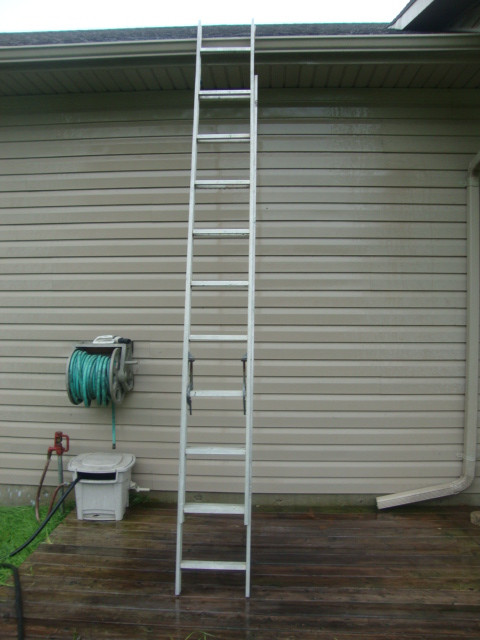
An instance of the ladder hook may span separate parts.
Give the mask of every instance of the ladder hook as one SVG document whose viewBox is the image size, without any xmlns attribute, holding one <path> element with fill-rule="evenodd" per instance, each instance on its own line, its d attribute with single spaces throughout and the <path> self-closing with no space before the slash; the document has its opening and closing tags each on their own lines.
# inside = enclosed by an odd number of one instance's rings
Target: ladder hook
<svg viewBox="0 0 480 640">
<path fill-rule="evenodd" d="M 187 403 L 189 410 L 190 415 L 192 415 L 192 403 L 191 390 L 192 392 L 194 387 L 193 368 L 193 364 L 195 361 L 195 359 L 189 351 L 188 357 L 189 365 L 189 383 L 187 389 Z"/>
<path fill-rule="evenodd" d="M 243 370 L 243 390 L 242 388 L 243 394 L 243 412 L 245 416 L 246 414 L 246 370 L 247 354 L 246 354 L 241 358 Z"/>
</svg>

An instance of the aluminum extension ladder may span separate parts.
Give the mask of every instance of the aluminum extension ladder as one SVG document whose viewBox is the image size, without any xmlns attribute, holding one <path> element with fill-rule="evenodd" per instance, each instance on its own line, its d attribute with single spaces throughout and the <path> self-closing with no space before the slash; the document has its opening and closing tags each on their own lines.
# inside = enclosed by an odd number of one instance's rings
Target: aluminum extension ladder
<svg viewBox="0 0 480 640">
<path fill-rule="evenodd" d="M 182 376 L 182 391 L 180 439 L 175 594 L 180 595 L 182 586 L 182 570 L 245 571 L 245 596 L 249 597 L 250 589 L 252 425 L 254 365 L 256 180 L 257 114 L 258 80 L 254 73 L 255 24 L 251 22 L 250 46 L 213 47 L 202 41 L 202 25 L 198 25 L 197 40 L 189 211 Z M 243 516 L 246 543 L 244 561 L 202 560 L 190 560 L 183 557 L 183 529 L 186 514 L 206 514 L 214 518 L 218 514 Z M 188 418 L 195 398 L 207 398 L 214 404 L 215 399 L 238 398 L 240 413 L 242 397 L 245 420 L 245 440 L 242 446 L 219 446 L 214 443 L 207 446 L 193 446 L 189 440 Z M 187 502 L 188 463 L 191 458 L 210 460 L 244 460 L 244 504 L 232 504 Z M 220 291 L 229 288 L 244 296 L 247 289 L 245 333 L 232 335 L 225 333 L 214 335 L 192 334 L 192 291 Z M 193 343 L 245 343 L 246 353 L 239 365 L 239 389 L 229 390 L 197 390 L 193 388 L 193 358 L 191 354 Z M 223 245 L 233 238 L 248 242 L 248 266 L 245 259 L 245 273 L 248 267 L 248 280 L 196 280 L 194 272 L 194 248 L 206 240 L 216 239 Z M 248 210 L 248 226 L 233 229 L 228 227 L 228 204 L 221 216 L 227 227 L 208 229 L 197 223 L 195 212 L 198 192 L 205 189 L 240 189 L 249 191 L 248 206 L 245 202 L 245 218 Z M 249 172 L 249 179 L 223 179 L 205 180 L 197 178 L 198 147 L 205 143 L 213 144 L 221 159 L 222 149 L 229 148 L 233 142 L 245 145 L 245 151 L 249 151 L 249 166 L 244 170 Z M 250 63 L 249 88 L 204 90 L 202 86 L 202 57 L 206 67 L 209 62 L 221 60 L 222 65 L 231 64 L 232 53 Z M 221 101 L 228 106 L 243 105 L 247 114 L 249 105 L 249 126 L 247 132 L 211 133 L 199 133 L 202 106 L 211 106 L 213 101 L 221 113 Z"/>
</svg>

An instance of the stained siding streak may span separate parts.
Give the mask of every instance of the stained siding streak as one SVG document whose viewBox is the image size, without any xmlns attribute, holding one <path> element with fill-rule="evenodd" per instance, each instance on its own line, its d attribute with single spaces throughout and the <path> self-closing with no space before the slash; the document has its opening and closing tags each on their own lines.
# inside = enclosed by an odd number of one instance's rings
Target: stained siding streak
<svg viewBox="0 0 480 640">
<path fill-rule="evenodd" d="M 257 309 L 257 377 L 255 404 L 254 489 L 259 492 L 366 494 L 398 491 L 452 479 L 460 472 L 461 463 L 465 361 L 465 174 L 471 157 L 480 147 L 480 109 L 475 96 L 467 92 L 317 91 L 266 90 L 262 93 L 259 126 Z M 70 406 L 64 388 L 64 367 L 74 344 L 108 332 L 133 338 L 138 368 L 134 390 L 117 411 L 117 437 L 122 449 L 138 456 L 134 477 L 142 485 L 168 492 L 176 489 L 180 378 L 191 124 L 191 94 L 171 91 L 145 94 L 145 100 L 124 95 L 4 99 L 0 103 L 0 364 L 0 483 L 36 485 L 55 430 L 70 434 L 73 454 L 109 449 L 109 411 Z M 198 400 L 192 420 L 196 442 L 240 443 L 242 418 L 238 401 L 224 400 L 213 410 Z M 226 388 L 238 388 L 242 350 L 239 346 L 198 345 L 196 352 L 200 389 L 223 383 Z M 245 269 L 245 246 L 239 241 L 205 240 L 198 246 L 195 273 L 210 278 L 240 279 Z M 232 333 L 241 331 L 243 299 L 231 292 L 207 292 L 193 297 L 195 325 L 205 334 L 217 331 L 219 312 Z M 195 491 L 238 491 L 241 487 L 241 465 L 199 460 L 192 463 Z M 208 192 L 199 199 L 199 226 L 238 227 L 246 209 L 228 193 Z M 222 164 L 214 145 L 205 144 L 199 166 L 203 178 L 241 176 L 248 158 L 239 145 L 230 145 Z M 233 107 L 219 126 L 207 125 L 210 133 L 243 126 L 243 113 Z M 137 88 L 154 86 L 152 74 L 130 70 L 127 79 Z M 354 66 L 335 81 L 339 83 L 361 82 Z M 179 75 L 171 78 L 172 88 L 189 86 Z M 277 77 L 271 83 L 287 87 L 292 78 Z M 56 482 L 55 470 L 46 481 Z"/>
</svg>

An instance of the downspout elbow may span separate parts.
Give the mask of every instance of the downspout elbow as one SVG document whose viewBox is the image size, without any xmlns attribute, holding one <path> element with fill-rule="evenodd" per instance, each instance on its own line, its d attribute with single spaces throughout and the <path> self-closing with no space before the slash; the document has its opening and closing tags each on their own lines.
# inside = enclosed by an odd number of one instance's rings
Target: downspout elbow
<svg viewBox="0 0 480 640">
<path fill-rule="evenodd" d="M 468 168 L 467 172 L 468 178 L 469 179 L 476 176 L 478 181 L 478 175 L 477 175 L 480 171 L 480 152 L 476 154 L 476 155 L 471 161 Z"/>
<path fill-rule="evenodd" d="M 467 302 L 465 378 L 466 382 L 464 406 L 464 442 L 462 475 L 451 482 L 384 496 L 377 498 L 377 507 L 381 509 L 458 494 L 468 488 L 475 478 L 477 435 L 478 390 L 479 368 L 479 305 L 480 269 L 479 246 L 480 191 L 480 152 L 471 161 L 467 174 Z"/>
</svg>

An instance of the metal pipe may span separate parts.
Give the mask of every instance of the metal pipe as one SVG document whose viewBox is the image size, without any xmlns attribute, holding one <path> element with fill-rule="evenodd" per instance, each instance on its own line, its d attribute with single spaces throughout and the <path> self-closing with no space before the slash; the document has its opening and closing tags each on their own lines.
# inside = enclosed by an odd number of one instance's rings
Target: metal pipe
<svg viewBox="0 0 480 640">
<path fill-rule="evenodd" d="M 63 460 L 63 455 L 57 455 L 57 460 L 58 486 L 60 487 L 61 497 L 63 498 L 65 492 L 64 483 Z M 62 499 L 61 512 L 64 516 L 65 512 L 65 506 Z"/>
<path fill-rule="evenodd" d="M 478 365 L 479 353 L 479 299 L 480 277 L 479 242 L 480 195 L 480 153 L 478 153 L 469 165 L 467 176 L 467 297 L 466 342 L 466 385 L 464 401 L 464 439 L 462 475 L 450 482 L 388 495 L 377 498 L 377 508 L 382 509 L 457 494 L 468 488 L 472 483 L 475 477 L 477 442 L 478 383 L 479 369 Z"/>
</svg>

